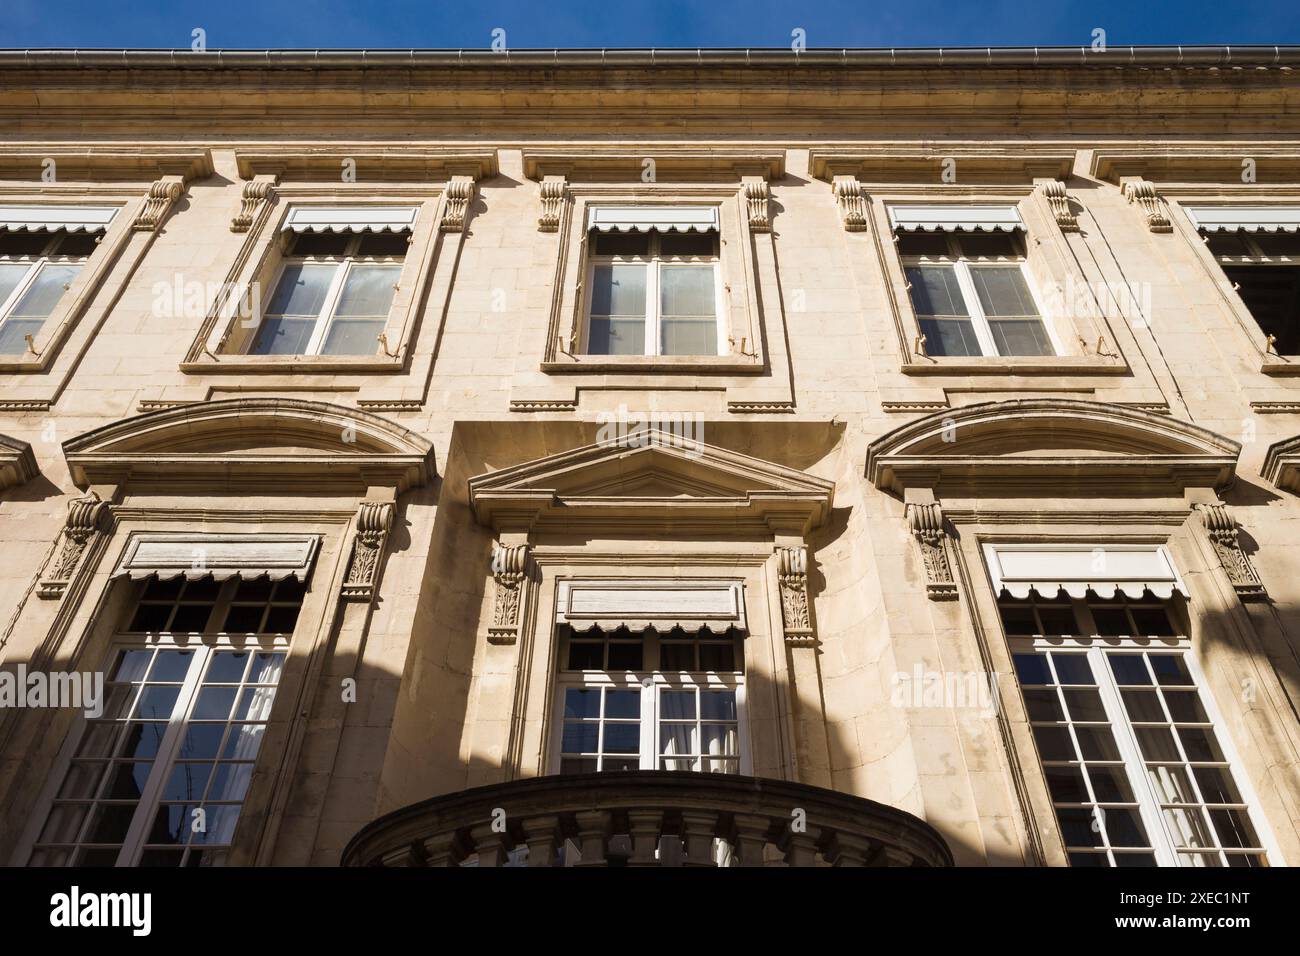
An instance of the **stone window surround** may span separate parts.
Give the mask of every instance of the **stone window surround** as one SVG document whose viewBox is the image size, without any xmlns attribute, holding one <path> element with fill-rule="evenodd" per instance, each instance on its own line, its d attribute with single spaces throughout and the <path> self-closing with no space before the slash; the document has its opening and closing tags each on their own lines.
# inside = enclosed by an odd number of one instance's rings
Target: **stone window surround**
<svg viewBox="0 0 1300 956">
<path fill-rule="evenodd" d="M 1068 236 L 1062 231 L 1042 189 L 1034 186 L 889 186 L 862 190 L 868 229 L 886 283 L 903 361 L 902 372 L 909 375 L 1065 374 L 1069 375 L 1126 374 L 1130 371 L 1102 306 L 1071 254 Z M 1050 337 L 1065 353 L 1051 356 L 918 356 L 913 345 L 922 332 L 910 300 L 905 273 L 886 209 L 889 203 L 917 202 L 1016 203 L 1025 223 L 1025 270 Z M 1095 315 L 1064 315 L 1045 290 L 1087 289 Z M 1058 299 L 1068 304 L 1072 297 L 1063 295 Z"/>
<path fill-rule="evenodd" d="M 190 181 L 204 178 L 212 173 L 212 160 L 208 149 L 159 147 L 151 148 L 110 147 L 73 148 L 52 146 L 45 148 L 0 148 L 0 176 L 18 181 L 0 186 L 0 200 L 18 204 L 114 205 L 120 208 L 80 272 L 34 339 L 36 355 L 0 356 L 0 374 L 51 376 L 15 383 L 0 410 L 46 410 L 57 400 L 78 362 L 92 342 Z M 54 160 L 57 182 L 45 183 L 40 180 L 46 160 Z M 99 308 L 92 308 L 97 300 L 104 302 Z"/>
<path fill-rule="evenodd" d="M 243 244 L 224 280 L 223 289 L 241 289 L 260 282 L 263 308 L 268 304 L 285 250 L 285 223 L 291 207 L 305 205 L 338 205 L 415 204 L 420 206 L 384 332 L 391 354 L 385 353 L 377 341 L 375 354 L 362 356 L 225 354 L 221 350 L 226 335 L 238 316 L 227 319 L 221 314 L 227 303 L 218 295 L 180 369 L 188 373 L 307 372 L 402 372 L 423 301 L 435 268 L 435 250 L 445 205 L 437 202 L 445 194 L 445 186 L 398 187 L 370 183 L 331 187 L 306 184 L 275 185 L 265 203 L 266 210 L 255 217 Z"/>
</svg>

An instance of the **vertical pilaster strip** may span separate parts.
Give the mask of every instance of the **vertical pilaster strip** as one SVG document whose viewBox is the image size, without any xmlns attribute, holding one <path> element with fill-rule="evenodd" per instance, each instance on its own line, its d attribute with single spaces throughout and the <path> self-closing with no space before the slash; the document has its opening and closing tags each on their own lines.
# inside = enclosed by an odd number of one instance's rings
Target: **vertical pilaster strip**
<svg viewBox="0 0 1300 956">
<path fill-rule="evenodd" d="M 493 621 L 488 630 L 489 643 L 506 645 L 517 643 L 522 612 L 524 582 L 527 576 L 529 544 L 507 545 L 494 543 L 491 566 L 495 584 Z"/>
<path fill-rule="evenodd" d="M 394 519 L 394 506 L 392 502 L 364 501 L 360 504 L 356 520 L 356 529 L 347 577 L 343 585 L 341 595 L 344 600 L 372 602 L 377 591 L 382 569 L 384 547 Z"/>
</svg>

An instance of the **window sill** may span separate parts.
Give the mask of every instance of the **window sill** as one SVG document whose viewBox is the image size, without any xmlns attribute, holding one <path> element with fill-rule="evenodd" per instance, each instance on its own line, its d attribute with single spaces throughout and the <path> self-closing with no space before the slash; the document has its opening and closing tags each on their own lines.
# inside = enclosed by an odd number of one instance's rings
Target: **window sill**
<svg viewBox="0 0 1300 956">
<path fill-rule="evenodd" d="M 401 357 L 371 356 L 272 355 L 268 356 L 226 355 L 214 358 L 205 353 L 201 360 L 181 363 L 180 368 L 183 373 L 235 373 L 258 372 L 270 373 L 371 372 L 400 372 L 404 364 Z"/>
<path fill-rule="evenodd" d="M 542 361 L 541 370 L 547 373 L 623 372 L 636 373 L 676 373 L 697 374 L 702 372 L 722 374 L 755 374 L 763 371 L 765 363 L 758 357 L 736 356 L 620 356 L 566 355 L 564 360 Z"/>
<path fill-rule="evenodd" d="M 1261 372 L 1267 375 L 1280 377 L 1295 376 L 1300 376 L 1300 356 L 1281 356 L 1267 353 L 1262 361 Z"/>
<path fill-rule="evenodd" d="M 1119 375 L 1129 374 L 1130 370 L 1126 362 L 1119 356 L 1033 356 L 987 357 L 952 356 L 924 357 L 912 356 L 902 365 L 902 373 L 909 375 Z"/>
<path fill-rule="evenodd" d="M 0 356 L 0 373 L 37 373 L 45 371 L 50 361 L 45 357 L 51 354 L 47 348 L 38 355 L 27 353 L 20 355 L 8 355 Z"/>
</svg>

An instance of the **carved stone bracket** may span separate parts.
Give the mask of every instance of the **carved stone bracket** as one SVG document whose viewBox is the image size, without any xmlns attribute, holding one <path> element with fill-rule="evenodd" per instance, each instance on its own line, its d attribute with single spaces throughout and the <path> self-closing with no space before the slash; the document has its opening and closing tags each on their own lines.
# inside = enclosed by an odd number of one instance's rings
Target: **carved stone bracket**
<svg viewBox="0 0 1300 956">
<path fill-rule="evenodd" d="M 1140 205 L 1149 230 L 1154 233 L 1170 233 L 1172 229 L 1163 197 L 1159 195 L 1153 183 L 1142 178 L 1124 179 L 1122 186 L 1122 193 L 1128 202 Z"/>
<path fill-rule="evenodd" d="M 816 636 L 812 626 L 807 591 L 807 555 L 805 546 L 776 548 L 785 640 L 787 644 L 798 646 L 816 646 Z"/>
<path fill-rule="evenodd" d="M 926 590 L 929 597 L 936 600 L 951 599 L 958 595 L 947 552 L 942 509 L 938 503 L 907 503 L 906 514 L 910 532 L 917 540 L 926 574 Z"/>
<path fill-rule="evenodd" d="M 542 211 L 538 221 L 539 230 L 543 232 L 557 232 L 565 204 L 568 198 L 568 191 L 566 177 L 562 175 L 545 175 L 540 184 L 540 192 L 542 204 Z"/>
<path fill-rule="evenodd" d="M 242 192 L 240 210 L 232 220 L 230 228 L 232 232 L 241 233 L 247 232 L 261 210 L 273 200 L 278 176 L 269 174 L 255 176 L 252 180 L 245 183 Z"/>
<path fill-rule="evenodd" d="M 1062 232 L 1079 232 L 1079 227 L 1075 213 L 1070 208 L 1065 186 L 1061 181 L 1053 179 L 1043 180 L 1039 187 L 1041 192 L 1047 200 L 1058 226 Z"/>
<path fill-rule="evenodd" d="M 475 193 L 476 187 L 475 179 L 469 175 L 454 175 L 449 178 L 445 193 L 445 205 L 440 229 L 445 232 L 459 232 L 463 230 L 470 203 Z"/>
<path fill-rule="evenodd" d="M 373 601 L 377 591 L 382 568 L 383 552 L 394 518 L 394 505 L 390 502 L 364 501 L 360 504 L 356 521 L 356 532 L 347 576 L 341 591 L 342 599 L 350 601 Z"/>
<path fill-rule="evenodd" d="M 833 178 L 832 186 L 839 205 L 841 217 L 846 231 L 854 232 L 866 230 L 866 209 L 860 182 L 853 175 L 840 175 Z"/>
<path fill-rule="evenodd" d="M 770 185 L 765 177 L 753 176 L 744 176 L 743 181 L 743 192 L 746 202 L 748 220 L 752 232 L 771 232 L 770 203 Z"/>
<path fill-rule="evenodd" d="M 494 544 L 492 558 L 492 571 L 495 583 L 495 597 L 493 619 L 488 631 L 489 643 L 506 645 L 517 643 L 520 626 L 523 590 L 527 572 L 529 545 L 523 544 L 512 546 Z"/>
<path fill-rule="evenodd" d="M 142 231 L 155 231 L 160 227 L 172 205 L 181 195 L 184 189 L 184 176 L 168 175 L 157 180 L 151 185 L 146 202 L 132 225 L 133 230 Z"/>
<path fill-rule="evenodd" d="M 1240 547 L 1238 526 L 1225 505 L 1221 504 L 1197 504 L 1195 506 L 1207 531 L 1215 551 L 1237 594 L 1243 599 L 1259 599 L 1268 597 L 1265 588 L 1249 557 Z"/>
<path fill-rule="evenodd" d="M 103 520 L 109 509 L 109 504 L 93 491 L 89 491 L 83 496 L 72 500 L 69 504 L 69 511 L 58 545 L 48 561 L 37 589 L 38 597 L 45 599 L 58 599 L 63 596 L 94 536 L 102 526 Z"/>
</svg>

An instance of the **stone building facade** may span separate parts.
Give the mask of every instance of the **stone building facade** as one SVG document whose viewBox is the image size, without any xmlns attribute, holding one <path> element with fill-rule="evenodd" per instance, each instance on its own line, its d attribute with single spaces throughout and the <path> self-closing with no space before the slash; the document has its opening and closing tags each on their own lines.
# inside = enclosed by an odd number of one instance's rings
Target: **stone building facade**
<svg viewBox="0 0 1300 956">
<path fill-rule="evenodd" d="M 0 658 L 12 694 L 0 712 L 0 859 L 20 865 L 778 862 L 913 865 L 1278 865 L 1300 861 L 1300 152 L 1295 50 L 1069 50 L 786 52 L 0 52 Z M 40 706 L 30 689 L 70 673 L 104 674 L 102 707 Z"/>
</svg>

